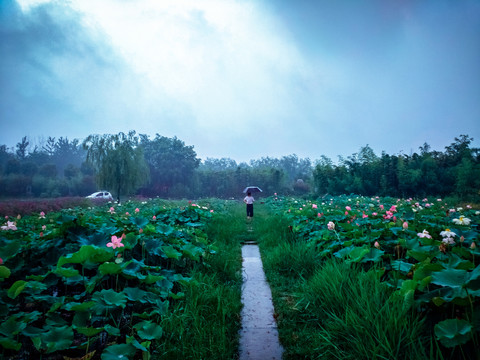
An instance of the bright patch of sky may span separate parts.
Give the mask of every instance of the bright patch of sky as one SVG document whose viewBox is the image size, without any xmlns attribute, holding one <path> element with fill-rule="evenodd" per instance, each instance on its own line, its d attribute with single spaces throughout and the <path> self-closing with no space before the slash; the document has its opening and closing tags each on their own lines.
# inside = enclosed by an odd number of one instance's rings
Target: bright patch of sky
<svg viewBox="0 0 480 360">
<path fill-rule="evenodd" d="M 0 144 L 14 145 L 25 135 L 39 139 L 47 136 L 81 138 L 93 133 L 112 133 L 131 130 L 152 135 L 176 136 L 194 147 L 199 157 L 229 157 L 241 162 L 266 156 L 279 157 L 293 153 L 314 160 L 325 154 L 335 160 L 338 155 L 348 156 L 368 144 L 379 154 L 384 150 L 388 153 L 410 152 L 427 142 L 440 151 L 462 133 L 473 136 L 478 147 L 480 136 L 480 43 L 480 3 L 476 1 L 429 1 L 369 0 L 361 4 L 351 1 L 175 0 L 16 0 L 4 0 L 0 6 L 0 50 L 7 55 L 0 59 L 0 95 L 7 100 L 0 107 L 0 121 L 13 125 L 0 134 Z"/>
</svg>

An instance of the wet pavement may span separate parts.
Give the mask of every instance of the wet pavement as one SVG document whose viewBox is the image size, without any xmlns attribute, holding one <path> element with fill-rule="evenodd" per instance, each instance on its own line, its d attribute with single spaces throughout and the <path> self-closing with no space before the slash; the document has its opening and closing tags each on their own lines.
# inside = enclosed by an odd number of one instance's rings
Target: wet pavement
<svg viewBox="0 0 480 360">
<path fill-rule="evenodd" d="M 262 263 L 258 246 L 256 244 L 250 243 L 242 247 L 243 267 L 243 275 L 242 302 L 244 306 L 241 314 L 242 320 L 242 328 L 240 334 L 240 360 L 279 360 L 282 358 L 283 348 L 279 342 L 276 324 L 273 314 L 274 314 L 271 291 L 264 274 Z"/>
</svg>

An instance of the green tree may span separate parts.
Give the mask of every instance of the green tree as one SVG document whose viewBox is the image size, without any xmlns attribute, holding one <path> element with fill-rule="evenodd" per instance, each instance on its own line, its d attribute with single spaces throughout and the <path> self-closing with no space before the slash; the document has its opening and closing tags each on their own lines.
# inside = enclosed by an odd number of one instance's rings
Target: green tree
<svg viewBox="0 0 480 360">
<path fill-rule="evenodd" d="M 113 189 L 119 202 L 122 195 L 130 194 L 149 181 L 149 174 L 148 167 L 145 161 L 142 148 L 139 144 L 139 140 L 134 130 L 127 134 L 121 132 L 115 135 L 107 134 L 101 135 L 91 135 L 86 138 L 83 143 L 83 147 L 87 152 L 87 162 L 92 165 L 96 173 L 97 184 L 101 187 L 107 189 Z"/>
<path fill-rule="evenodd" d="M 156 134 L 155 138 L 151 140 L 145 135 L 140 135 L 141 139 L 141 144 L 144 151 L 146 161 L 150 169 L 151 179 L 150 185 L 148 191 L 152 195 L 156 195 L 160 194 L 170 196 L 188 195 L 189 190 L 194 181 L 194 175 L 195 169 L 200 165 L 200 159 L 197 158 L 193 146 L 186 146 L 184 142 L 175 137 L 171 138 L 166 137 Z"/>
</svg>

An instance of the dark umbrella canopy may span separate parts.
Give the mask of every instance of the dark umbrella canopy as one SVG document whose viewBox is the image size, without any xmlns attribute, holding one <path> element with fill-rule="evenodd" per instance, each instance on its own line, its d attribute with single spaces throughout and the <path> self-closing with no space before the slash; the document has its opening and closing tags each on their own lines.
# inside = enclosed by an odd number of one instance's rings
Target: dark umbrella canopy
<svg viewBox="0 0 480 360">
<path fill-rule="evenodd" d="M 250 192 L 252 193 L 261 192 L 263 191 L 257 186 L 247 186 L 243 191 L 243 193 L 247 193 Z"/>
</svg>

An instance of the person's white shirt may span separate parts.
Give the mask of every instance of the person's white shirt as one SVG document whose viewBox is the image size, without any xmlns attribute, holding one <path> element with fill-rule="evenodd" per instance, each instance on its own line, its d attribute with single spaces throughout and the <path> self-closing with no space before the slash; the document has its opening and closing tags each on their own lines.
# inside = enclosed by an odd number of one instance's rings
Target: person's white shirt
<svg viewBox="0 0 480 360">
<path fill-rule="evenodd" d="M 253 196 L 247 196 L 244 198 L 244 202 L 247 204 L 253 204 L 255 200 L 254 200 Z"/>
</svg>

